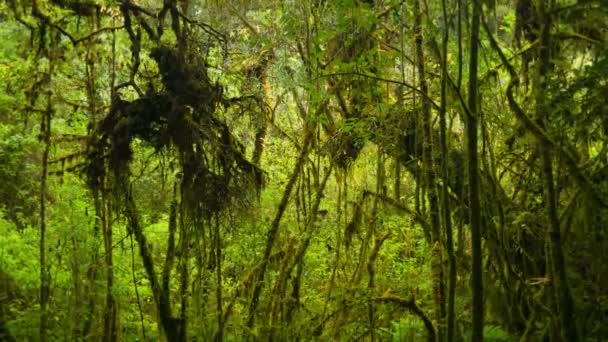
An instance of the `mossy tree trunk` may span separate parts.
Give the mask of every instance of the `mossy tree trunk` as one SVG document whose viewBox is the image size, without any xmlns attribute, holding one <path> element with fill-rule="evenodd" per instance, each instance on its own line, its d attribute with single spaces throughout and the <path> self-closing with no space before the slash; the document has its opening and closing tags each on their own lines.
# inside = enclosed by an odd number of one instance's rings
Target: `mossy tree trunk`
<svg viewBox="0 0 608 342">
<path fill-rule="evenodd" d="M 481 4 L 479 0 L 473 0 L 473 8 L 470 38 L 470 50 L 468 96 L 468 104 L 469 114 L 466 120 L 466 130 L 468 161 L 469 191 L 469 202 L 472 252 L 472 342 L 483 341 L 484 308 L 483 301 L 482 260 L 481 238 L 482 230 L 480 196 L 480 183 L 478 153 L 477 149 L 478 145 L 477 132 L 479 111 L 478 106 L 478 45 L 481 9 Z"/>
<path fill-rule="evenodd" d="M 311 129 L 307 125 L 304 129 L 304 139 L 300 153 L 288 182 L 283 193 L 283 195 L 272 223 L 267 235 L 266 245 L 264 251 L 261 262 L 261 266 L 258 272 L 255 276 L 254 286 L 250 303 L 247 324 L 249 328 L 253 327 L 255 319 L 255 315 L 259 301 L 259 297 L 263 286 L 266 270 L 279 228 L 281 220 L 286 209 L 292 192 L 309 152 L 312 139 Z"/>
<path fill-rule="evenodd" d="M 538 141 L 542 159 L 542 173 L 544 185 L 545 204 L 549 223 L 547 240 L 552 274 L 551 278 L 555 301 L 557 305 L 561 337 L 565 341 L 575 342 L 579 340 L 574 313 L 574 305 L 567 277 L 558 210 L 558 197 L 555 186 L 554 177 L 552 151 L 551 145 L 546 141 Z M 546 104 L 547 80 L 550 65 L 551 23 L 550 8 L 547 8 L 547 1 L 541 0 L 538 7 L 539 17 L 541 21 L 540 44 L 538 51 L 537 74 L 535 94 L 536 106 L 536 119 L 539 126 L 543 129 L 551 108 Z"/>
<path fill-rule="evenodd" d="M 441 170 L 441 175 L 443 180 L 441 184 L 441 197 L 443 222 L 443 226 L 445 230 L 447 255 L 449 268 L 448 281 L 446 322 L 446 341 L 451 342 L 454 340 L 455 326 L 455 309 L 456 267 L 456 258 L 454 250 L 454 245 L 448 186 L 449 175 L 448 162 L 449 161 L 446 117 L 447 107 L 447 97 L 448 69 L 447 65 L 448 61 L 447 55 L 448 49 L 448 26 L 447 7 L 446 0 L 442 0 L 442 9 L 444 28 L 442 37 L 441 52 L 442 77 L 441 78 L 441 108 L 439 113 L 440 129 Z"/>
<path fill-rule="evenodd" d="M 51 47 L 42 47 L 49 58 L 49 64 L 47 72 L 44 76 L 44 82 L 49 90 L 46 99 L 46 109 L 41 113 L 40 132 L 40 140 L 44 145 L 41 162 L 40 199 L 39 254 L 40 287 L 39 294 L 40 311 L 39 334 L 40 341 L 45 342 L 48 340 L 47 330 L 49 329 L 48 314 L 48 307 L 50 296 L 50 286 L 51 278 L 49 265 L 47 263 L 47 246 L 46 242 L 47 236 L 47 209 L 48 175 L 49 157 L 51 149 L 51 124 L 54 111 L 52 93 L 50 89 L 52 89 L 53 76 L 55 64 L 53 47 L 55 39 L 51 38 Z"/>
<path fill-rule="evenodd" d="M 445 316 L 445 291 L 442 256 L 442 239 L 440 221 L 439 204 L 439 200 L 436 183 L 436 177 L 433 153 L 433 135 L 431 111 L 431 104 L 427 96 L 422 97 L 422 122 L 423 140 L 422 144 L 423 178 L 429 203 L 431 232 L 431 248 L 432 252 L 431 261 L 432 265 L 433 297 L 435 305 L 435 318 L 438 324 L 437 333 L 438 340 L 442 341 L 444 334 L 443 320 Z M 416 60 L 416 66 L 419 82 L 419 87 L 422 93 L 428 95 L 428 88 L 425 71 L 425 60 L 423 48 L 422 16 L 420 0 L 416 0 L 414 4 L 414 25 Z"/>
<path fill-rule="evenodd" d="M 126 204 L 125 212 L 128 223 L 128 230 L 129 234 L 133 234 L 139 246 L 139 250 L 147 277 L 149 281 L 152 292 L 156 305 L 162 328 L 168 341 L 180 341 L 180 330 L 182 322 L 172 316 L 169 298 L 159 283 L 154 266 L 153 258 L 149 246 L 149 244 L 143 232 L 143 228 L 140 223 L 139 214 L 131 192 L 127 190 L 125 196 Z M 130 189 L 127 181 L 123 179 L 121 183 L 124 189 Z"/>
</svg>

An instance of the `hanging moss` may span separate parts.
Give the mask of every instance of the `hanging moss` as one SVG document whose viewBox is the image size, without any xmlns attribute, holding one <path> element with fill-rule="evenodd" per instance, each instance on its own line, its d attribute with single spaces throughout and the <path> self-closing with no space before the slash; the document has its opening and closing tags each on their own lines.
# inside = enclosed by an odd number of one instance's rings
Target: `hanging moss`
<svg viewBox="0 0 608 342">
<path fill-rule="evenodd" d="M 261 187 L 261 170 L 243 156 L 244 148 L 232 134 L 225 122 L 215 116 L 216 109 L 224 102 L 221 85 L 211 83 L 203 60 L 196 56 L 185 56 L 174 49 L 162 46 L 152 50 L 151 57 L 157 62 L 164 89 L 157 92 L 151 92 L 144 97 L 131 101 L 122 100 L 119 95 L 114 99 L 109 113 L 95 128 L 89 147 L 87 174 L 92 188 L 98 188 L 107 168 L 117 177 L 128 177 L 130 163 L 133 157 L 131 144 L 135 137 L 159 150 L 173 147 L 177 151 L 182 171 L 182 190 L 185 201 L 191 206 L 209 216 L 222 210 L 233 200 L 245 197 Z"/>
</svg>

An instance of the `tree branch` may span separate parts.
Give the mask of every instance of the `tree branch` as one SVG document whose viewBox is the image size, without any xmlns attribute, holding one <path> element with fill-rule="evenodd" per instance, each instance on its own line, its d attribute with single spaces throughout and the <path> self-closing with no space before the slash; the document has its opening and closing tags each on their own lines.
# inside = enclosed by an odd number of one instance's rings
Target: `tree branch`
<svg viewBox="0 0 608 342">
<path fill-rule="evenodd" d="M 540 127 L 531 119 L 528 116 L 519 104 L 514 97 L 513 90 L 519 83 L 519 78 L 515 69 L 509 61 L 493 36 L 484 18 L 482 22 L 483 27 L 489 39 L 491 45 L 496 52 L 509 73 L 511 78 L 507 87 L 506 93 L 509 106 L 510 109 L 517 118 L 524 126 L 529 131 L 541 142 L 550 146 L 562 156 L 566 164 L 581 187 L 590 193 L 594 200 L 603 206 L 608 207 L 605 201 L 584 172 L 579 168 L 575 157 L 551 139 L 544 130 Z"/>
</svg>

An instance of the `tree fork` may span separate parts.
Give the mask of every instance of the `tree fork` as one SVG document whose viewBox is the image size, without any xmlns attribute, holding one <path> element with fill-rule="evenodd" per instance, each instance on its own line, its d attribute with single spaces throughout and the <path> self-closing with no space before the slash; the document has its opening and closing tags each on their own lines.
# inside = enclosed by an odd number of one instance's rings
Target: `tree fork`
<svg viewBox="0 0 608 342">
<path fill-rule="evenodd" d="M 144 266 L 157 307 L 163 329 L 169 341 L 179 341 L 179 324 L 178 320 L 172 317 L 170 303 L 160 287 L 154 268 L 154 263 L 153 258 L 149 249 L 147 240 L 140 224 L 137 209 L 131 190 L 126 190 L 126 214 L 128 221 L 128 233 L 134 235 L 138 243 L 140 255 Z M 129 189 L 125 180 L 123 180 L 124 189 Z"/>
</svg>

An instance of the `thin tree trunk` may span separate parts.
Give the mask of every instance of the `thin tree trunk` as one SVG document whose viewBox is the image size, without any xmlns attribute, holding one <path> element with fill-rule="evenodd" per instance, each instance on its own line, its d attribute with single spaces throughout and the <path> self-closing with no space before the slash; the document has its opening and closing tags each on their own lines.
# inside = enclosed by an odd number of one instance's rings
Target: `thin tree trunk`
<svg viewBox="0 0 608 342">
<path fill-rule="evenodd" d="M 124 187 L 126 194 L 126 208 L 125 212 L 128 222 L 128 233 L 134 235 L 138 243 L 140 255 L 143 263 L 144 269 L 148 278 L 160 318 L 161 324 L 168 341 L 179 341 L 179 321 L 172 317 L 169 299 L 162 290 L 156 275 L 153 258 L 149 249 L 149 245 L 139 221 L 139 214 L 129 186 L 127 181 L 123 180 L 118 185 Z"/>
<path fill-rule="evenodd" d="M 222 296 L 222 285 L 221 262 L 221 236 L 219 219 L 217 213 L 215 217 L 214 245 L 216 256 L 216 299 L 218 330 L 215 340 L 219 342 L 223 341 L 223 329 L 224 331 Z"/>
<path fill-rule="evenodd" d="M 79 263 L 72 263 L 70 266 L 73 285 L 72 291 L 73 291 L 71 298 L 70 303 L 72 309 L 70 313 L 71 319 L 71 340 L 77 340 L 82 336 L 80 328 L 81 326 L 81 322 L 84 312 L 83 302 L 84 294 L 83 287 L 84 279 L 81 270 L 83 266 Z M 77 256 L 81 247 L 76 238 L 72 237 L 71 240 L 73 249 L 72 253 L 72 257 Z M 0 334 L 0 341 L 2 340 Z"/>
<path fill-rule="evenodd" d="M 49 266 L 46 261 L 46 235 L 47 231 L 46 202 L 48 187 L 48 171 L 49 157 L 51 145 L 51 125 L 53 113 L 52 90 L 52 78 L 54 70 L 54 61 L 53 54 L 47 50 L 49 61 L 48 73 L 45 80 L 48 88 L 46 107 L 45 111 L 41 114 L 40 133 L 41 140 L 44 144 L 44 148 L 42 158 L 42 164 L 40 190 L 40 211 L 39 252 L 40 274 L 40 289 L 39 293 L 40 309 L 39 335 L 40 341 L 44 342 L 48 340 L 47 332 L 48 326 L 48 303 L 50 295 L 50 275 Z M 54 41 L 50 44 L 54 45 Z"/>
<path fill-rule="evenodd" d="M 472 324 L 472 342 L 483 341 L 483 321 L 484 317 L 483 296 L 482 263 L 481 236 L 480 193 L 480 183 L 477 148 L 478 94 L 478 45 L 481 5 L 479 0 L 473 0 L 473 7 L 470 46 L 469 82 L 468 105 L 470 114 L 467 118 L 467 126 L 466 130 L 468 158 L 469 190 L 469 202 L 472 251 L 472 301 L 473 305 Z"/>
<path fill-rule="evenodd" d="M 112 342 L 117 340 L 117 312 L 116 301 L 113 295 L 113 287 L 114 277 L 113 270 L 112 241 L 111 206 L 105 190 L 102 185 L 101 193 L 102 197 L 102 207 L 105 202 L 106 208 L 101 215 L 101 224 L 104 237 L 107 273 L 106 286 L 106 304 L 104 322 L 104 341 Z M 87 50 L 87 60 L 92 61 L 86 66 L 87 76 L 87 96 L 89 100 L 89 104 L 92 124 L 96 124 L 97 120 L 97 103 L 96 76 L 95 61 L 93 57 L 89 56 L 91 49 Z M 112 35 L 112 60 L 111 84 L 112 99 L 114 96 L 114 90 L 116 70 L 116 42 L 115 33 L 113 30 Z M 95 29 L 98 29 L 100 23 L 97 19 L 95 22 Z"/>
<path fill-rule="evenodd" d="M 446 115 L 447 107 L 447 96 L 448 70 L 447 66 L 448 30 L 447 6 L 446 0 L 442 0 L 442 8 L 444 25 L 441 50 L 442 75 L 441 82 L 441 93 L 440 128 L 440 145 L 442 158 L 441 169 L 443 181 L 441 188 L 442 211 L 446 236 L 446 240 L 449 270 L 448 279 L 447 308 L 447 327 L 446 336 L 448 342 L 454 341 L 455 315 L 455 299 L 456 273 L 456 258 L 454 248 L 453 236 L 448 188 L 449 173 L 448 172 L 448 163 L 449 157 L 448 152 Z"/>
<path fill-rule="evenodd" d="M 113 243 L 112 234 L 112 229 L 110 221 L 111 206 L 105 190 L 105 180 L 101 180 L 101 184 L 100 189 L 92 189 L 95 205 L 96 216 L 95 237 L 101 230 L 104 246 L 104 257 L 106 273 L 106 286 L 105 301 L 103 315 L 103 322 L 102 341 L 107 342 L 116 341 L 117 337 L 117 326 L 116 303 L 113 293 L 113 286 L 114 280 L 112 247 Z M 92 46 L 88 46 L 85 69 L 86 75 L 86 92 L 88 104 L 89 120 L 94 125 L 97 121 L 97 102 L 98 96 L 95 83 L 97 75 L 95 65 L 93 58 Z M 85 328 L 83 332 L 84 337 L 89 334 L 94 319 L 93 312 L 95 303 L 94 294 L 90 294 L 89 313 L 85 322 Z M 95 274 L 93 271 L 89 280 L 91 289 L 93 288 Z M 95 263 L 97 257 L 94 257 Z"/>
<path fill-rule="evenodd" d="M 183 203 L 180 212 L 180 279 L 180 314 L 179 319 L 175 319 L 179 335 L 179 341 L 187 341 L 187 318 L 188 296 L 187 292 L 189 287 L 189 281 L 190 277 L 188 264 L 189 264 L 190 249 L 189 245 L 190 241 L 190 232 L 184 220 L 184 213 Z M 169 300 L 167 305 L 172 305 Z"/>
<path fill-rule="evenodd" d="M 424 138 L 422 145 L 424 171 L 424 181 L 427 193 L 430 210 L 432 251 L 432 258 L 433 297 L 435 305 L 435 317 L 438 326 L 437 333 L 437 337 L 439 341 L 443 340 L 444 333 L 443 320 L 445 316 L 445 304 L 442 257 L 441 230 L 440 225 L 439 204 L 437 191 L 435 169 L 432 151 L 432 126 L 431 109 L 429 101 L 427 97 L 422 97 L 422 115 Z M 416 0 L 414 4 L 414 13 L 415 19 L 414 24 L 416 59 L 417 69 L 421 93 L 428 94 L 428 86 L 426 80 L 424 60 L 422 29 L 422 14 L 420 8 L 420 0 Z"/>
<path fill-rule="evenodd" d="M 456 85 L 459 92 L 462 88 L 462 72 L 464 61 L 463 62 L 462 35 L 462 0 L 457 0 L 457 33 L 458 41 L 457 39 L 458 45 L 458 72 Z M 447 26 L 444 28 L 447 30 Z"/>
<path fill-rule="evenodd" d="M 86 339 L 90 332 L 93 325 L 97 295 L 95 289 L 97 278 L 97 267 L 96 263 L 99 258 L 99 248 L 97 242 L 94 247 L 86 273 L 86 284 L 85 291 L 87 294 L 88 303 L 84 314 L 80 336 L 84 339 Z M 96 199 L 98 195 L 93 190 L 93 196 L 95 203 L 96 211 L 95 225 L 93 239 L 96 242 L 98 238 L 101 225 L 99 214 L 102 211 L 97 209 L 100 205 L 101 201 Z"/>
<path fill-rule="evenodd" d="M 253 327 L 255 319 L 255 312 L 259 302 L 259 298 L 262 288 L 269 258 L 271 254 L 282 217 L 287 207 L 291 193 L 298 178 L 300 172 L 308 154 L 311 143 L 312 136 L 310 128 L 305 126 L 304 140 L 299 157 L 294 167 L 294 170 L 287 184 L 285 189 L 275 217 L 272 222 L 270 229 L 267 234 L 267 240 L 259 272 L 255 278 L 253 293 L 249 308 L 249 314 L 247 324 L 249 328 Z"/>
<path fill-rule="evenodd" d="M 101 216 L 101 224 L 103 233 L 105 250 L 106 272 L 106 297 L 104 313 L 104 321 L 103 342 L 112 342 L 117 340 L 116 313 L 116 306 L 115 299 L 113 295 L 113 288 L 114 276 L 113 272 L 112 237 L 112 227 L 110 223 L 110 214 L 111 206 L 102 190 L 102 206 L 105 206 L 99 215 Z"/>
<path fill-rule="evenodd" d="M 371 260 L 367 263 L 368 279 L 368 318 L 369 322 L 370 338 L 372 342 L 376 342 L 376 337 L 375 310 L 373 300 L 370 299 L 374 295 L 375 281 L 375 260 Z M 382 151 L 378 148 L 377 155 L 376 188 L 376 193 L 386 196 L 383 192 L 385 180 L 384 173 L 384 168 Z M 369 234 L 376 237 L 376 230 L 378 211 L 378 197 L 375 197 L 374 200 L 371 218 L 372 222 L 370 224 Z"/>
<path fill-rule="evenodd" d="M 559 217 L 557 205 L 557 196 L 554 183 L 551 146 L 545 141 L 538 141 L 542 157 L 542 170 L 544 182 L 546 208 L 549 221 L 548 238 L 554 294 L 557 306 L 560 324 L 560 331 L 563 340 L 575 342 L 580 340 L 574 315 L 574 305 L 567 278 L 565 262 L 565 257 L 563 251 Z M 544 121 L 549 109 L 546 104 L 546 75 L 549 69 L 550 57 L 550 39 L 551 19 L 547 11 L 545 0 L 541 0 L 539 6 L 539 16 L 542 23 L 539 50 L 536 98 L 536 118 L 539 126 L 544 129 Z"/>
<path fill-rule="evenodd" d="M 175 256 L 175 235 L 177 227 L 177 188 L 174 184 L 173 199 L 170 206 L 168 229 L 167 249 L 165 255 L 165 260 L 161 276 L 161 283 L 162 289 L 168 301 L 170 301 L 170 282 L 172 269 Z"/>
<path fill-rule="evenodd" d="M 554 293 L 558 307 L 561 334 L 564 341 L 570 341 L 575 342 L 580 340 L 574 315 L 574 305 L 566 273 L 565 258 L 563 251 L 559 217 L 557 207 L 557 197 L 554 184 L 552 164 L 551 149 L 547 144 L 543 143 L 541 145 L 542 152 L 543 174 L 545 189 L 546 203 L 550 226 L 548 232 L 552 271 L 553 275 L 552 279 L 553 283 Z"/>
<path fill-rule="evenodd" d="M 50 143 L 52 108 L 51 97 L 50 93 L 47 103 L 47 108 L 42 115 L 41 122 L 41 136 L 44 144 L 44 148 L 42 158 L 42 168 L 40 190 L 40 224 L 39 251 L 40 273 L 40 290 L 39 294 L 40 308 L 40 322 L 39 327 L 40 341 L 44 342 L 48 340 L 47 334 L 48 324 L 48 304 L 50 289 L 50 276 L 46 260 L 46 235 L 47 231 L 46 220 L 46 201 L 47 191 L 48 165 L 51 141 Z M 50 85 L 51 72 L 49 70 L 48 81 Z"/>
<path fill-rule="evenodd" d="M 284 320 L 290 321 L 292 316 L 297 308 L 296 306 L 299 301 L 299 291 L 301 282 L 301 278 L 304 266 L 304 259 L 311 241 L 315 234 L 316 230 L 315 223 L 317 220 L 320 206 L 324 197 L 324 192 L 329 178 L 332 173 L 333 167 L 331 163 L 320 184 L 315 187 L 316 191 L 314 202 L 311 209 L 310 214 L 306 219 L 305 227 L 303 231 L 305 235 L 302 237 L 302 241 L 299 246 L 293 257 L 293 262 L 289 265 L 289 258 L 285 258 L 285 267 L 282 268 L 282 273 L 278 280 L 275 288 L 278 290 L 274 292 L 274 296 L 275 306 L 279 309 L 273 311 L 283 311 L 283 303 L 284 293 L 287 289 L 287 283 L 296 267 L 298 268 L 296 275 L 292 281 L 292 294 L 287 300 L 287 318 Z"/>
</svg>

